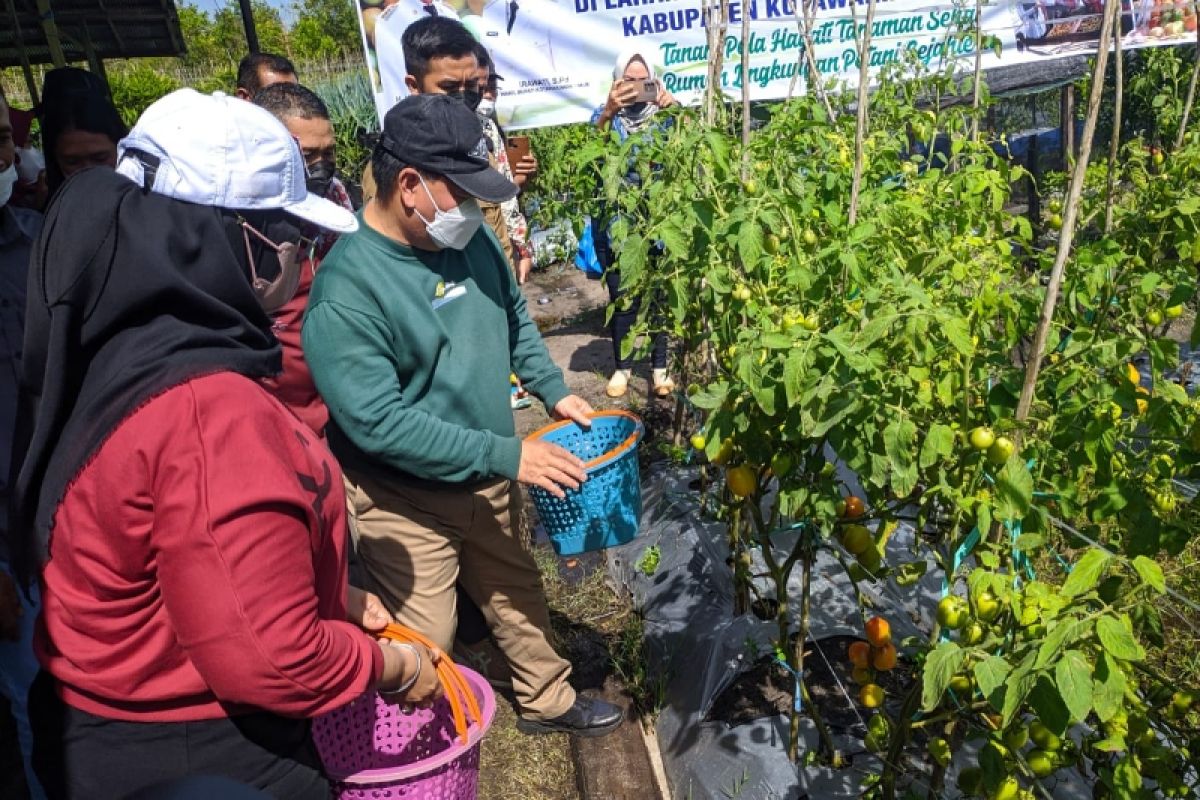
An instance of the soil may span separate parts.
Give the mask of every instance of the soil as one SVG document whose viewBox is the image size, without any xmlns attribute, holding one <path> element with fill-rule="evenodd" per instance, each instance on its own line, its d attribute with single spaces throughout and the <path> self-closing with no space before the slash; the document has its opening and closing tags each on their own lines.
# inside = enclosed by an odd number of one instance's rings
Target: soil
<svg viewBox="0 0 1200 800">
<path fill-rule="evenodd" d="M 846 696 L 857 697 L 858 687 L 851 678 L 851 667 L 845 655 L 850 643 L 861 640 L 848 636 L 832 636 L 807 644 L 804 655 L 805 675 L 809 691 L 825 723 L 834 730 L 864 734 L 863 721 L 871 714 Z M 760 658 L 717 696 L 705 721 L 720 721 L 734 726 L 762 718 L 791 713 L 794 681 L 790 673 L 774 661 L 773 656 L 767 655 Z M 889 705 L 898 702 L 911 683 L 901 662 L 893 672 L 876 672 L 876 682 L 886 690 Z"/>
<path fill-rule="evenodd" d="M 541 331 L 552 359 L 563 371 L 567 386 L 598 410 L 623 409 L 632 411 L 642 418 L 647 428 L 646 444 L 657 441 L 656 433 L 670 430 L 674 411 L 674 399 L 655 399 L 649 391 L 650 372 L 648 358 L 637 364 L 626 397 L 614 399 L 606 396 L 605 387 L 614 367 L 611 341 L 606 323 L 607 290 L 601 281 L 590 279 L 581 271 L 568 264 L 535 273 L 523 288 L 530 315 Z M 531 407 L 515 412 L 518 436 L 525 436 L 549 422 L 550 417 L 540 404 L 535 401 Z M 642 448 L 643 460 L 652 451 L 650 446 Z"/>
</svg>

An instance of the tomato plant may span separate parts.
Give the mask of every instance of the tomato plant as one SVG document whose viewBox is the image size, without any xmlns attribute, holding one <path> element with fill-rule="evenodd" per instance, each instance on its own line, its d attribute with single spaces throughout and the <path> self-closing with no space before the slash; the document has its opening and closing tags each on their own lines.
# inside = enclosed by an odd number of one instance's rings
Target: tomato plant
<svg viewBox="0 0 1200 800">
<path fill-rule="evenodd" d="M 848 651 L 870 749 L 885 753 L 875 792 L 894 798 L 906 757 L 925 760 L 924 782 L 937 791 L 968 741 L 980 743 L 978 763 L 958 770 L 958 786 L 967 794 L 1017 798 L 1064 769 L 1116 796 L 1195 789 L 1198 715 L 1193 695 L 1171 699 L 1176 688 L 1145 656 L 1162 629 L 1159 609 L 1170 586 L 1156 558 L 1181 551 L 1200 526 L 1200 512 L 1174 481 L 1200 476 L 1200 404 L 1169 377 L 1179 366 L 1181 349 L 1165 328 L 1195 301 L 1200 245 L 1200 144 L 1186 142 L 1156 162 L 1145 141 L 1125 141 L 1110 195 L 1106 166 L 1090 165 L 1075 199 L 1063 177 L 1043 181 L 1051 230 L 1069 223 L 1073 241 L 1043 352 L 1031 352 L 1059 239 L 1042 237 L 1012 203 L 1011 187 L 1029 176 L 976 133 L 979 110 L 938 100 L 968 93 L 950 72 L 911 77 L 896 72 L 881 79 L 860 139 L 850 96 L 802 97 L 772 107 L 769 121 L 746 142 L 732 136 L 732 119 L 709 126 L 689 109 L 673 109 L 639 136 L 589 140 L 577 166 L 608 213 L 623 285 L 644 302 L 637 332 L 667 331 L 679 344 L 686 419 L 702 419 L 693 444 L 724 474 L 723 510 L 738 614 L 759 594 L 778 602 L 776 649 L 802 677 L 813 564 L 822 550 L 839 559 L 859 599 L 863 582 L 906 589 L 933 564 L 946 581 L 948 599 L 925 610 L 926 636 L 893 640 L 885 615 L 863 611 L 865 643 Z M 830 765 L 843 762 L 810 697 L 804 697 Z M 876 680 L 889 669 L 908 672 L 912 688 L 889 694 Z M 901 524 L 920 533 L 911 555 L 891 546 Z M 1028 415 L 1017 413 L 1031 362 L 1039 365 Z M 863 175 L 853 222 L 849 212 L 856 165 Z M 789 753 L 797 758 L 799 722 L 793 713 Z M 760 554 L 765 574 L 751 574 L 751 550 Z M 802 590 L 790 598 L 789 579 L 798 569 Z"/>
</svg>

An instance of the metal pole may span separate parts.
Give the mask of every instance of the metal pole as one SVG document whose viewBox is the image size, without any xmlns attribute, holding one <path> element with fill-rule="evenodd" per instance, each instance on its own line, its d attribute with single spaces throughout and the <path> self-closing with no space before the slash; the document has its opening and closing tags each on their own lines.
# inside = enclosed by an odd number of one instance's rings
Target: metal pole
<svg viewBox="0 0 1200 800">
<path fill-rule="evenodd" d="M 49 52 L 55 67 L 66 67 L 65 56 L 59 36 L 59 32 L 56 24 L 49 0 L 37 0 L 36 5 L 42 24 Z"/>
<path fill-rule="evenodd" d="M 251 54 L 260 52 L 260 48 L 250 0 L 238 0 L 245 34 L 247 41 L 248 50 Z"/>
</svg>

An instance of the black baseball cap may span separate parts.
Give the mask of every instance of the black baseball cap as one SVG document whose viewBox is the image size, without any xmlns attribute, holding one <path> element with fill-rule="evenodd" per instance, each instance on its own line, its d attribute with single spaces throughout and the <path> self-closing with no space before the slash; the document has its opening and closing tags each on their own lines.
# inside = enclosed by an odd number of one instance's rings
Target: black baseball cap
<svg viewBox="0 0 1200 800">
<path fill-rule="evenodd" d="M 488 156 L 489 148 L 477 115 L 459 99 L 442 94 L 422 94 L 407 96 L 390 109 L 385 116 L 380 146 L 407 165 L 443 176 L 468 194 L 486 202 L 499 203 L 513 198 L 518 192 L 518 187 L 490 165 Z"/>
</svg>

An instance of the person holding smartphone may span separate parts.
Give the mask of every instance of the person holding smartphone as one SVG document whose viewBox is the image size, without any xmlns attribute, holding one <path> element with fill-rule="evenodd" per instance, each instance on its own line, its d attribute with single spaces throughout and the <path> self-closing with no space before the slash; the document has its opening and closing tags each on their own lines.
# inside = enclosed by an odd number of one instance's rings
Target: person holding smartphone
<svg viewBox="0 0 1200 800">
<path fill-rule="evenodd" d="M 677 102 L 656 77 L 649 61 L 637 51 L 627 51 L 618 57 L 614 70 L 614 81 L 605 103 L 593 112 L 592 123 L 601 129 L 613 129 L 623 143 L 629 136 L 645 132 L 652 126 L 655 115 L 662 109 L 673 105 Z M 636 320 L 640 309 L 640 297 L 624 307 L 621 302 L 624 296 L 620 283 L 620 273 L 615 267 L 617 249 L 609 236 L 610 217 L 603 215 L 601 219 L 592 219 L 596 254 L 605 271 L 605 279 L 614 309 L 610 321 L 615 370 L 606 388 L 608 397 L 618 398 L 626 394 L 633 364 L 631 359 L 622 355 L 622 343 Z M 667 340 L 664 332 L 654 335 L 651 354 L 652 390 L 656 397 L 668 397 L 674 389 L 674 384 L 667 374 Z M 631 169 L 625 181 L 632 190 L 640 189 L 641 177 Z M 652 258 L 659 251 L 651 249 Z"/>
</svg>

